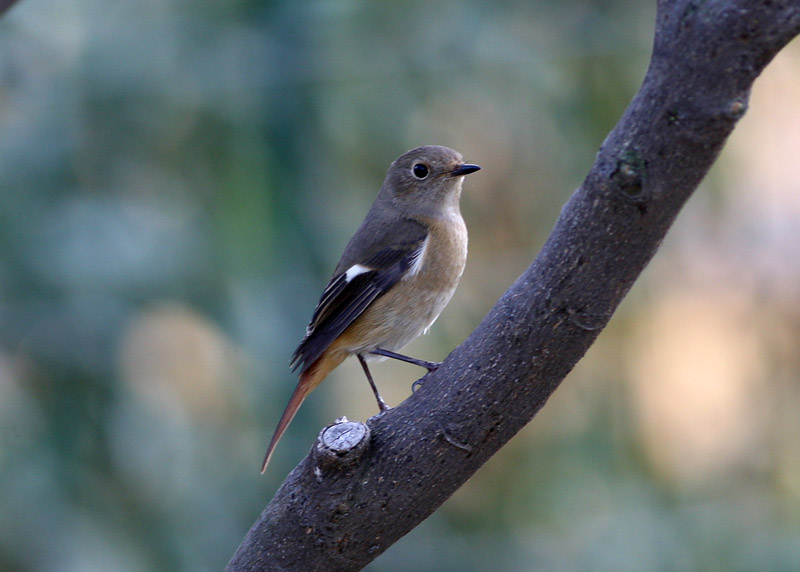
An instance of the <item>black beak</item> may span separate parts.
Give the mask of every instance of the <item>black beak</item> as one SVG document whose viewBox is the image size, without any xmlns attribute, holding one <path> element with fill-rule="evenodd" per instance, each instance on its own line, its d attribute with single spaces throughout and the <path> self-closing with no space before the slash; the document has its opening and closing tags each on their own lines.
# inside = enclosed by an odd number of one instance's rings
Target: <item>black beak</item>
<svg viewBox="0 0 800 572">
<path fill-rule="evenodd" d="M 477 165 L 473 164 L 463 164 L 451 171 L 450 176 L 453 177 L 464 176 L 477 171 L 481 169 L 481 167 Z"/>
</svg>

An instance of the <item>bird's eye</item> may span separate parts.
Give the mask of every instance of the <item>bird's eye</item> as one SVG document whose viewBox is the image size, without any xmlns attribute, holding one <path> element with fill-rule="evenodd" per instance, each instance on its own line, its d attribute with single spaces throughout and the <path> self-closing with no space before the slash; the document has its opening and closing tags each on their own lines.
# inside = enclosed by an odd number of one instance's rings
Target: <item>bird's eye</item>
<svg viewBox="0 0 800 572">
<path fill-rule="evenodd" d="M 429 174 L 429 170 L 426 165 L 421 163 L 416 163 L 418 164 L 413 165 L 412 170 L 413 175 L 418 179 L 422 180 L 426 178 Z"/>
</svg>

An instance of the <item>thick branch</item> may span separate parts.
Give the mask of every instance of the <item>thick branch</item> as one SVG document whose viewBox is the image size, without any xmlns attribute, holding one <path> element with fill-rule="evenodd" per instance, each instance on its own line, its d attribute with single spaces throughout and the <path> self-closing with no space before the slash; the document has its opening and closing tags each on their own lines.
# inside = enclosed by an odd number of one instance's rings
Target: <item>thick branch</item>
<svg viewBox="0 0 800 572">
<path fill-rule="evenodd" d="M 630 287 L 656 251 L 679 210 L 708 171 L 738 119 L 745 113 L 751 84 L 776 53 L 800 31 L 800 4 L 795 0 L 659 0 L 653 56 L 642 87 L 615 129 L 606 139 L 583 185 L 570 199 L 539 256 L 507 292 L 468 339 L 453 352 L 438 371 L 428 375 L 422 388 L 399 406 L 370 423 L 370 444 L 353 459 L 342 463 L 321 462 L 313 452 L 294 469 L 255 524 L 229 564 L 228 571 L 358 571 L 433 512 L 495 452 L 529 422 L 599 334 Z"/>
</svg>

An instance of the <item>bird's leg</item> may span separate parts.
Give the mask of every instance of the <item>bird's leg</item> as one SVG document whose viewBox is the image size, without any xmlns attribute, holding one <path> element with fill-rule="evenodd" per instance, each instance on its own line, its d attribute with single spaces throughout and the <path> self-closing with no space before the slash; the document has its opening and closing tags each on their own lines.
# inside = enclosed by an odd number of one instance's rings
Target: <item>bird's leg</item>
<svg viewBox="0 0 800 572">
<path fill-rule="evenodd" d="M 394 352 L 380 348 L 376 348 L 369 353 L 395 359 L 416 365 L 424 368 L 431 372 L 435 371 L 442 364 L 439 362 L 431 362 L 407 356 Z M 422 384 L 424 378 L 416 380 L 412 385 L 412 392 L 415 392 Z"/>
<path fill-rule="evenodd" d="M 381 356 L 386 357 L 413 364 L 425 368 L 430 372 L 432 372 L 439 368 L 441 364 L 440 362 L 431 362 L 407 356 L 380 348 L 376 348 L 370 351 L 370 353 Z"/>
<path fill-rule="evenodd" d="M 361 354 L 357 354 L 357 357 L 362 367 L 370 385 L 377 401 L 379 407 L 382 413 L 390 409 L 381 396 L 369 370 L 366 362 L 364 358 Z"/>
</svg>

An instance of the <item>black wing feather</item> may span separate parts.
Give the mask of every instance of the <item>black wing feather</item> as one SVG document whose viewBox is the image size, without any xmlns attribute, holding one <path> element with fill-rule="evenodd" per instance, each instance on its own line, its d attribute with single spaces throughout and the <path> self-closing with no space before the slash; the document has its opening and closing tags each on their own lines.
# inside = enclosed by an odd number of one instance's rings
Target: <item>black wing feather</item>
<svg viewBox="0 0 800 572">
<path fill-rule="evenodd" d="M 403 277 L 419 254 L 425 237 L 413 244 L 407 244 L 398 248 L 392 247 L 381 250 L 362 265 L 370 270 L 357 275 L 348 282 L 346 278 L 346 270 L 333 277 L 325 289 L 312 317 L 305 336 L 292 357 L 291 364 L 293 369 L 301 368 L 301 374 L 316 361 L 335 339 L 363 313 L 370 304 L 385 293 Z"/>
</svg>

